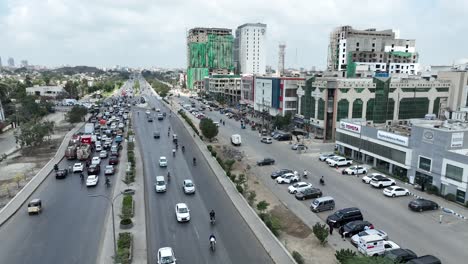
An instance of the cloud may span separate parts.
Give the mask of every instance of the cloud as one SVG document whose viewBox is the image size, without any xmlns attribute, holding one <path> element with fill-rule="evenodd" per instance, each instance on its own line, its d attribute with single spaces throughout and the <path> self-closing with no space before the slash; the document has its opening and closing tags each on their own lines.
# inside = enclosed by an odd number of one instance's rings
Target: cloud
<svg viewBox="0 0 468 264">
<path fill-rule="evenodd" d="M 341 0 L 308 1 L 304 0 L 196 0 L 7 0 L 0 17 L 0 32 L 7 41 L 0 42 L 1 57 L 10 56 L 27 59 L 34 64 L 56 65 L 65 64 L 82 64 L 104 66 L 120 65 L 186 67 L 186 30 L 200 26 L 234 28 L 249 21 L 267 23 L 268 49 L 267 63 L 276 67 L 278 42 L 287 42 L 286 65 L 291 66 L 325 66 L 329 33 L 335 26 L 350 25 L 356 28 L 399 29 L 402 37 L 416 39 L 423 63 L 445 64 L 462 57 L 468 57 L 463 45 L 468 40 L 464 33 L 468 26 L 462 19 L 468 10 L 468 2 L 461 0 L 450 1 L 436 0 L 425 1 L 383 0 L 378 1 L 362 0 L 349 1 Z"/>
</svg>

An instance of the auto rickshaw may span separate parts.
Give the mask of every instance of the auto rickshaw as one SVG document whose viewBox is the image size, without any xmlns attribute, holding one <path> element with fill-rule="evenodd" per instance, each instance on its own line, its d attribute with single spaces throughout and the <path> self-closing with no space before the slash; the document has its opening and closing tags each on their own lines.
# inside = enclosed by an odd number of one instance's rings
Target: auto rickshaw
<svg viewBox="0 0 468 264">
<path fill-rule="evenodd" d="M 28 204 L 28 214 L 37 214 L 41 213 L 42 208 L 42 204 L 41 200 L 36 198 L 36 199 L 31 200 Z"/>
</svg>

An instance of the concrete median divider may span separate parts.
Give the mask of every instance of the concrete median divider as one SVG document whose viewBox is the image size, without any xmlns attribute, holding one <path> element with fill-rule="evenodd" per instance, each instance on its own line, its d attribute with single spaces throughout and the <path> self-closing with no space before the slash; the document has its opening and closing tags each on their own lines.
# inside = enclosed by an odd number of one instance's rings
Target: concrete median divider
<svg viewBox="0 0 468 264">
<path fill-rule="evenodd" d="M 20 190 L 0 211 L 0 227 L 11 218 L 21 207 L 40 185 L 47 177 L 55 164 L 61 161 L 64 155 L 63 154 L 68 145 L 68 143 L 72 136 L 74 134 L 85 124 L 79 123 L 70 131 L 66 134 L 63 140 L 56 153 L 42 169 Z"/>
</svg>

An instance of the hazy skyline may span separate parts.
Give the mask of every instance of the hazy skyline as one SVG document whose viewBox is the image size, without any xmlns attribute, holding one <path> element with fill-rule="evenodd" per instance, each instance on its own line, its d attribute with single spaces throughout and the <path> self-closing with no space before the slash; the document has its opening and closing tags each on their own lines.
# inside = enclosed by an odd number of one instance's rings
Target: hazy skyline
<svg viewBox="0 0 468 264">
<path fill-rule="evenodd" d="M 16 62 L 25 59 L 31 64 L 54 66 L 66 64 L 77 65 L 109 66 L 120 65 L 135 67 L 143 66 L 186 67 L 186 30 L 195 27 L 225 27 L 233 30 L 241 24 L 259 22 L 267 24 L 267 65 L 277 67 L 278 42 L 286 42 L 286 67 L 325 67 L 329 34 L 335 26 L 350 25 L 357 29 L 374 28 L 381 29 L 399 29 L 401 38 L 416 39 L 416 47 L 420 55 L 420 63 L 426 65 L 444 65 L 468 59 L 468 55 L 464 45 L 467 41 L 468 24 L 464 20 L 464 15 L 468 13 L 468 1 L 420 0 L 343 1 L 337 0 L 314 1 L 300 0 L 281 1 L 277 0 L 240 0 L 236 1 L 196 0 L 23 0 L 0 0 L 0 56 L 5 66 L 8 57 L 14 57 Z"/>
</svg>

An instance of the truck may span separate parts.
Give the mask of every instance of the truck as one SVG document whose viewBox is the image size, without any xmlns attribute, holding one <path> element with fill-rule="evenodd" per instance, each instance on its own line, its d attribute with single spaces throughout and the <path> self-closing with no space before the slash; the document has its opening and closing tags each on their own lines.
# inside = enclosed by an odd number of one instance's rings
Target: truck
<svg viewBox="0 0 468 264">
<path fill-rule="evenodd" d="M 336 157 L 336 158 L 328 160 L 327 162 L 329 166 L 334 167 L 338 167 L 343 166 L 352 165 L 353 161 L 354 160 L 343 157 Z"/>
<path fill-rule="evenodd" d="M 71 145 L 70 147 L 69 145 L 65 151 L 65 158 L 69 160 L 72 160 L 77 158 L 77 147 L 75 145 Z"/>
<path fill-rule="evenodd" d="M 78 160 L 86 160 L 90 158 L 91 152 L 91 145 L 87 144 L 83 144 L 79 146 L 77 150 L 77 156 Z"/>
<path fill-rule="evenodd" d="M 88 145 L 92 144 L 93 140 L 93 135 L 82 135 L 81 138 L 81 143 L 84 144 L 88 144 Z"/>
<path fill-rule="evenodd" d="M 236 146 L 240 146 L 241 144 L 241 136 L 238 134 L 233 134 L 231 137 L 231 141 L 232 145 Z"/>
<path fill-rule="evenodd" d="M 85 126 L 84 133 L 87 134 L 93 134 L 94 132 L 94 124 L 92 123 L 86 123 Z"/>
</svg>

